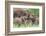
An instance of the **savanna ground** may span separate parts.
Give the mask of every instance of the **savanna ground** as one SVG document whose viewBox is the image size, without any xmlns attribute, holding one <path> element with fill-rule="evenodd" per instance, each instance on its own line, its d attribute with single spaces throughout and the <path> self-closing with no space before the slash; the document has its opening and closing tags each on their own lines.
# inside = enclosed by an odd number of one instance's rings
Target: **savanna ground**
<svg viewBox="0 0 46 36">
<path fill-rule="evenodd" d="M 38 27 L 39 25 L 39 23 L 33 23 L 33 26 L 32 23 L 25 23 L 27 24 L 23 23 L 17 23 L 13 21 L 13 27 L 16 28 L 21 28 L 32 27 Z M 29 9 L 31 8 L 25 10 L 29 13 L 33 13 L 32 14 L 39 17 L 39 9 Z"/>
</svg>

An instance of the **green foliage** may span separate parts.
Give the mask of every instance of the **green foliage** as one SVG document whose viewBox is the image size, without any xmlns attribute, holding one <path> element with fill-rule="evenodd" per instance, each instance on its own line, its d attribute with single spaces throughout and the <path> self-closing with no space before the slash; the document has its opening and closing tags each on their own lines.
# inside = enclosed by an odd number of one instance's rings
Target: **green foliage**
<svg viewBox="0 0 46 36">
<path fill-rule="evenodd" d="M 36 16 L 39 16 L 39 9 L 29 9 L 31 8 L 25 10 L 29 13 L 31 13 Z"/>
<path fill-rule="evenodd" d="M 13 26 L 15 28 L 22 28 L 33 27 L 38 27 L 38 24 L 33 24 L 33 25 L 30 23 L 25 24 L 23 23 L 24 24 L 20 23 L 22 24 L 14 23 Z"/>
</svg>

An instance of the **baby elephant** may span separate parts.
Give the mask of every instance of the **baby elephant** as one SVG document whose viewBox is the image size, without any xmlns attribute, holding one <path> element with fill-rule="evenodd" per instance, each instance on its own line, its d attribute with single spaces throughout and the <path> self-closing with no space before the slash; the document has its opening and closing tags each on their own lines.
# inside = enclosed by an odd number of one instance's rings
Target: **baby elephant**
<svg viewBox="0 0 46 36">
<path fill-rule="evenodd" d="M 20 24 L 21 22 L 22 24 L 22 19 L 17 17 L 15 18 L 14 19 L 15 22 Z"/>
</svg>

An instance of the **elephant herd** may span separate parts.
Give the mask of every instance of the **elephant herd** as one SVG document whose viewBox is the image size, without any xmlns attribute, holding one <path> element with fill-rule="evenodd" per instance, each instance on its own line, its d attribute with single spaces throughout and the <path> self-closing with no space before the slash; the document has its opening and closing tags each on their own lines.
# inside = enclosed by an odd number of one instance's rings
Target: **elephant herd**
<svg viewBox="0 0 46 36">
<path fill-rule="evenodd" d="M 22 9 L 16 9 L 13 14 L 14 22 L 18 23 L 22 23 L 27 24 L 25 23 L 30 23 L 34 24 L 35 23 L 39 23 L 39 17 L 35 16 L 31 13 L 29 13 L 26 11 Z"/>
</svg>

